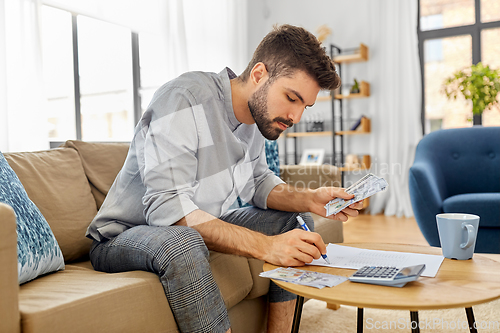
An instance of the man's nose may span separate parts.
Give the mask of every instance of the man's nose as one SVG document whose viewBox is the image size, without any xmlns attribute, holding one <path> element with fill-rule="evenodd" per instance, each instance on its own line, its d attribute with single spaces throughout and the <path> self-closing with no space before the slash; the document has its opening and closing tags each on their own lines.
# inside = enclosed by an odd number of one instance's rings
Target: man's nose
<svg viewBox="0 0 500 333">
<path fill-rule="evenodd" d="M 299 123 L 301 118 L 304 111 L 305 110 L 299 109 L 295 109 L 297 110 L 291 110 L 288 115 L 288 119 L 289 119 L 295 124 Z"/>
</svg>

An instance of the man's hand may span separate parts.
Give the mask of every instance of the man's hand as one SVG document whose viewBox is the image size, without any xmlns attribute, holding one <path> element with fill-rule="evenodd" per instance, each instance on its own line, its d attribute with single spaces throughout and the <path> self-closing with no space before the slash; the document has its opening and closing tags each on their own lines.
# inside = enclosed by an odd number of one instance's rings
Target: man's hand
<svg viewBox="0 0 500 333">
<path fill-rule="evenodd" d="M 280 235 L 272 236 L 268 236 L 258 232 L 222 221 L 201 210 L 196 210 L 186 216 L 176 223 L 178 225 L 189 226 L 198 231 L 203 238 L 208 248 L 215 251 L 257 258 L 276 265 L 285 266 L 301 266 L 306 263 L 310 263 L 313 259 L 319 259 L 322 254 L 326 254 L 326 247 L 320 235 L 313 232 L 309 232 L 299 229 L 295 229 Z"/>
<path fill-rule="evenodd" d="M 363 201 L 352 204 L 337 214 L 326 217 L 326 210 L 324 207 L 328 202 L 338 197 L 347 200 L 353 198 L 355 195 L 346 193 L 344 189 L 333 187 L 321 187 L 317 189 L 298 189 L 287 184 L 278 184 L 269 194 L 267 200 L 268 207 L 273 209 L 292 212 L 312 212 L 321 216 L 332 219 L 346 222 L 349 216 L 355 217 L 359 214 L 358 210 L 362 209 L 363 205 Z"/>
<path fill-rule="evenodd" d="M 319 234 L 298 229 L 294 229 L 286 233 L 274 236 L 269 236 L 267 240 L 266 254 L 263 259 L 272 264 L 282 266 L 302 266 L 306 263 L 310 263 L 314 259 L 319 259 L 322 254 L 326 254 L 326 247 L 320 235 Z"/>
<path fill-rule="evenodd" d="M 355 203 L 344 209 L 340 212 L 334 215 L 326 216 L 326 211 L 324 207 L 328 202 L 336 198 L 341 198 L 347 200 L 352 199 L 355 195 L 346 193 L 343 188 L 329 187 L 321 187 L 313 191 L 312 204 L 311 203 L 310 211 L 319 215 L 330 219 L 339 220 L 344 222 L 347 221 L 349 216 L 355 217 L 359 214 L 359 210 L 363 208 L 363 201 Z"/>
</svg>

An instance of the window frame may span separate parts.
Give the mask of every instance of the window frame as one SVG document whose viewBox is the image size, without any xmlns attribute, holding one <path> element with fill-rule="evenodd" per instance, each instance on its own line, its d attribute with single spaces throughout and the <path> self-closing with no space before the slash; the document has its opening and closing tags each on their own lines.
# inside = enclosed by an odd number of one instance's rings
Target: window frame
<svg viewBox="0 0 500 333">
<path fill-rule="evenodd" d="M 81 102 L 80 77 L 79 68 L 78 35 L 78 16 L 86 16 L 81 14 L 70 12 L 66 10 L 55 7 L 53 7 L 71 13 L 72 46 L 73 66 L 73 78 L 74 100 L 74 104 L 76 136 L 76 140 L 82 140 Z M 133 106 L 134 126 L 138 123 L 142 115 L 141 100 L 141 96 L 140 92 L 141 88 L 140 69 L 139 35 L 139 34 L 131 30 L 131 41 L 132 63 L 132 74 L 133 88 L 132 92 L 133 96 Z M 57 147 L 63 143 L 63 142 L 49 140 L 50 147 L 53 148 Z"/>
<path fill-rule="evenodd" d="M 420 12 L 420 4 L 421 0 L 418 0 L 418 14 L 417 27 L 419 54 L 421 74 L 421 119 L 423 136 L 425 133 L 425 76 L 424 49 L 423 45 L 426 40 L 459 36 L 466 35 L 470 35 L 472 39 L 472 62 L 474 65 L 481 62 L 481 34 L 482 30 L 496 28 L 500 28 L 500 21 L 484 22 L 486 23 L 481 22 L 481 0 L 474 0 L 475 4 L 475 24 L 454 27 L 421 31 L 420 22 L 421 17 Z M 481 115 L 473 115 L 473 125 L 480 125 L 482 117 Z"/>
</svg>

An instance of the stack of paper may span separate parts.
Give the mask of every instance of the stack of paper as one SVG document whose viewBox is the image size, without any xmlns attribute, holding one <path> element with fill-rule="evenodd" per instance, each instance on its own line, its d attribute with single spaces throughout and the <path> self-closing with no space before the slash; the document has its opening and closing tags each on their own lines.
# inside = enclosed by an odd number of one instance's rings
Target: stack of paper
<svg viewBox="0 0 500 333">
<path fill-rule="evenodd" d="M 365 266 L 390 266 L 400 268 L 422 264 L 427 265 L 422 275 L 426 277 L 435 277 L 444 259 L 443 255 L 434 255 L 414 253 L 387 251 L 371 250 L 339 245 L 330 243 L 327 247 L 327 255 L 332 264 L 327 264 L 323 259 L 313 260 L 310 265 L 324 266 L 351 269 L 359 269 Z"/>
</svg>

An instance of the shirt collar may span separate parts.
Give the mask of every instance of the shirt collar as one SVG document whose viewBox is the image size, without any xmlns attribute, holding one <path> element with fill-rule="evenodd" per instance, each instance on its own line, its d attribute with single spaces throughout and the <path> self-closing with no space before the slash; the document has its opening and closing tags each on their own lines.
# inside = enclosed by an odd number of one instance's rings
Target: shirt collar
<svg viewBox="0 0 500 333">
<path fill-rule="evenodd" d="M 219 74 L 222 80 L 224 96 L 225 105 L 226 113 L 229 121 L 228 125 L 233 132 L 241 123 L 237 119 L 234 113 L 232 102 L 231 87 L 230 80 L 236 78 L 237 76 L 230 68 L 226 67 Z"/>
</svg>

